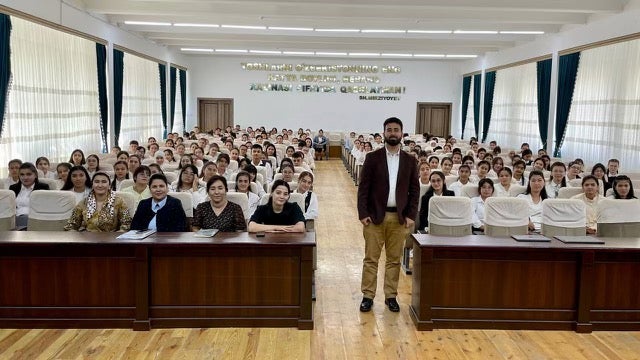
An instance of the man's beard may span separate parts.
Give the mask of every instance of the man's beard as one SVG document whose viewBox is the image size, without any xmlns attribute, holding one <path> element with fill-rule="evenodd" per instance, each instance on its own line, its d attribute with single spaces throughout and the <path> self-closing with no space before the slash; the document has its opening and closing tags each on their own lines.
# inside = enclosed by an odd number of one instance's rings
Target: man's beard
<svg viewBox="0 0 640 360">
<path fill-rule="evenodd" d="M 384 137 L 385 143 L 386 143 L 392 146 L 396 146 L 396 145 L 400 144 L 400 139 L 395 137 Z"/>
</svg>

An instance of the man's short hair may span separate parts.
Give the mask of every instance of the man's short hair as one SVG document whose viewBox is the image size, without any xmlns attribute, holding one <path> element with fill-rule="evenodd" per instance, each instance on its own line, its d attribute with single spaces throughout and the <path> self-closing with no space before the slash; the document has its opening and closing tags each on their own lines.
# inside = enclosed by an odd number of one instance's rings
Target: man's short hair
<svg viewBox="0 0 640 360">
<path fill-rule="evenodd" d="M 396 117 L 391 117 L 387 119 L 386 119 L 383 124 L 383 128 L 386 128 L 387 125 L 391 123 L 395 123 L 399 125 L 401 130 L 403 129 L 403 124 L 401 120 Z"/>
<path fill-rule="evenodd" d="M 251 147 L 252 151 L 254 149 L 259 149 L 261 151 L 263 150 L 262 146 L 259 144 L 253 144 Z"/>
<path fill-rule="evenodd" d="M 131 140 L 129 144 L 130 145 L 134 145 L 134 143 L 137 147 L 139 144 L 139 142 L 135 140 Z"/>
<path fill-rule="evenodd" d="M 304 153 L 300 151 L 296 151 L 292 156 L 294 158 L 304 158 Z"/>
</svg>

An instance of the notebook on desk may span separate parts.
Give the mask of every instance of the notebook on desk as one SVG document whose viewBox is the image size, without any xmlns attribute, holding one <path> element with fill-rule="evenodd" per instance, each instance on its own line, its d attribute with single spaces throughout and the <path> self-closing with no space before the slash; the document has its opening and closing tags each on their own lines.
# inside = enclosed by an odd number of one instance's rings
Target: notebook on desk
<svg viewBox="0 0 640 360">
<path fill-rule="evenodd" d="M 131 230 L 118 236 L 117 239 L 139 240 L 143 239 L 147 237 L 152 234 L 156 233 L 156 230 L 150 229 L 146 229 L 144 230 Z"/>
<path fill-rule="evenodd" d="M 564 243 L 573 244 L 604 244 L 605 242 L 601 239 L 596 237 L 588 236 L 554 236 L 554 238 Z"/>
<path fill-rule="evenodd" d="M 217 229 L 201 229 L 194 233 L 194 237 L 206 238 L 207 237 L 212 237 L 218 233 L 220 231 Z"/>
<path fill-rule="evenodd" d="M 551 239 L 542 235 L 538 234 L 532 234 L 528 235 L 511 235 L 512 238 L 517 241 L 522 242 L 549 242 L 552 240 Z"/>
</svg>

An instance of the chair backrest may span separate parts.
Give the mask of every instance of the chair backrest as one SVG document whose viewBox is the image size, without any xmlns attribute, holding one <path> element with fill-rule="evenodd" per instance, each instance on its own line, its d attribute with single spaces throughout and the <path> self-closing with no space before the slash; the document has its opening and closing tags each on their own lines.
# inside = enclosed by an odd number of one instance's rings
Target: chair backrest
<svg viewBox="0 0 640 360">
<path fill-rule="evenodd" d="M 501 236 L 520 235 L 528 233 L 529 215 L 529 207 L 527 201 L 519 198 L 503 197 L 490 197 L 485 202 L 485 234 L 491 236 Z"/>
<path fill-rule="evenodd" d="M 422 204 L 421 205 L 422 199 L 422 198 L 430 188 L 430 185 L 428 185 L 420 184 L 420 192 L 418 206 L 418 211 L 420 211 Z M 416 221 L 415 228 L 418 229 L 422 229 L 425 227 L 420 224 L 419 223 L 419 216 L 417 216 Z M 411 237 L 409 237 L 408 240 L 409 244 L 408 245 L 407 243 L 408 247 L 413 247 Z"/>
<path fill-rule="evenodd" d="M 185 192 L 170 192 L 167 194 L 181 201 L 182 206 L 187 218 L 193 218 L 193 198 L 192 194 Z"/>
<path fill-rule="evenodd" d="M 134 180 L 132 179 L 124 179 L 121 183 L 120 191 L 128 187 L 132 187 L 134 184 Z"/>
<path fill-rule="evenodd" d="M 228 166 L 228 169 L 233 172 L 237 172 L 238 170 L 238 162 L 235 160 L 230 160 L 230 162 Z"/>
<path fill-rule="evenodd" d="M 542 234 L 548 237 L 552 237 L 558 235 L 565 235 L 574 236 L 585 235 L 586 211 L 586 207 L 583 201 L 576 199 L 546 199 L 542 204 Z"/>
<path fill-rule="evenodd" d="M 430 199 L 429 204 L 428 218 L 429 222 L 429 233 L 433 235 L 441 235 L 462 236 L 471 234 L 472 215 L 471 200 L 467 197 L 455 197 L 435 196 Z"/>
<path fill-rule="evenodd" d="M 474 184 L 468 184 L 463 186 L 462 186 L 461 190 L 460 195 L 464 197 L 471 198 L 479 196 L 478 185 Z"/>
<path fill-rule="evenodd" d="M 267 167 L 259 165 L 261 166 L 256 166 L 257 172 L 257 173 L 262 175 L 263 179 L 268 179 L 267 174 L 266 168 Z"/>
<path fill-rule="evenodd" d="M 137 199 L 135 195 L 131 193 L 118 191 L 116 194 L 119 197 L 124 201 L 127 206 L 129 210 L 130 216 L 133 217 L 134 216 L 137 209 Z"/>
<path fill-rule="evenodd" d="M 561 199 L 569 199 L 574 196 L 583 193 L 583 191 L 581 187 L 573 187 L 567 186 L 569 187 L 564 187 L 559 190 L 558 194 L 558 198 Z"/>
<path fill-rule="evenodd" d="M 76 197 L 72 191 L 50 190 L 34 190 L 31 194 L 29 204 L 29 211 L 28 230 L 33 231 L 63 231 L 68 219 L 71 217 L 72 212 L 76 205 Z"/>
<path fill-rule="evenodd" d="M 248 198 L 247 194 L 243 193 L 235 192 L 228 192 L 227 195 L 227 200 L 234 203 L 238 204 L 241 208 L 243 212 L 245 219 L 249 219 L 248 215 L 249 207 Z"/>
<path fill-rule="evenodd" d="M 617 199 L 603 199 L 598 203 L 597 212 L 597 232 L 599 236 L 620 237 L 637 237 L 640 232 L 640 200 L 636 199 L 627 200 Z"/>
<path fill-rule="evenodd" d="M 445 176 L 445 183 L 448 187 L 449 186 L 458 180 L 458 176 L 456 175 L 449 175 Z"/>
<path fill-rule="evenodd" d="M 165 171 L 164 174 L 167 179 L 167 182 L 170 184 L 177 181 L 178 179 L 178 175 L 176 172 L 170 171 Z"/>
<path fill-rule="evenodd" d="M 15 228 L 16 202 L 15 193 L 11 190 L 0 190 L 0 231 L 4 231 L 11 230 Z"/>
<path fill-rule="evenodd" d="M 45 178 L 38 178 L 38 182 L 48 185 L 50 190 L 59 190 L 59 181 L 55 179 Z"/>
<path fill-rule="evenodd" d="M 524 194 L 526 191 L 526 186 L 515 184 L 511 184 L 511 185 L 509 188 L 509 196 L 512 197 L 516 197 L 520 194 Z"/>
<path fill-rule="evenodd" d="M 582 179 L 580 178 L 575 178 L 577 179 L 570 180 L 568 184 L 567 183 L 568 187 L 576 187 L 581 188 L 582 184 Z"/>
</svg>

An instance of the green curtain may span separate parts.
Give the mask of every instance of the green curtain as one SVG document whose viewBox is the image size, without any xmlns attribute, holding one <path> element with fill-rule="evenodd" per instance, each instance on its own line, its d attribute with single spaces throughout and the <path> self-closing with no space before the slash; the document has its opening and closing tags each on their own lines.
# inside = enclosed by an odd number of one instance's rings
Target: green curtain
<svg viewBox="0 0 640 360">
<path fill-rule="evenodd" d="M 9 86 L 11 79 L 10 47 L 11 24 L 11 20 L 9 16 L 5 14 L 0 14 L 0 138 L 1 138 L 4 122 L 5 111 L 9 95 Z"/>
<path fill-rule="evenodd" d="M 482 144 L 486 141 L 487 136 L 491 118 L 494 92 L 496 77 L 496 70 L 491 72 L 485 73 L 484 113 L 483 127 Z"/>
<path fill-rule="evenodd" d="M 547 138 L 549 114 L 550 91 L 551 85 L 551 81 L 552 59 L 548 59 L 546 60 L 538 61 L 536 65 L 537 69 L 537 95 L 538 121 L 540 136 L 542 143 L 542 147 L 546 149 L 547 143 Z"/>
<path fill-rule="evenodd" d="M 174 67 L 170 67 L 170 109 L 169 120 L 170 118 L 169 131 L 170 132 L 172 131 L 175 119 L 176 95 L 176 68 Z"/>
<path fill-rule="evenodd" d="M 179 74 L 180 85 L 181 95 L 182 117 L 183 121 L 183 131 L 186 131 L 186 70 L 179 69 Z"/>
<path fill-rule="evenodd" d="M 571 106 L 572 100 L 580 57 L 580 52 L 560 56 L 559 61 L 558 86 L 555 132 L 555 146 L 554 157 L 561 157 L 561 148 L 564 138 L 566 130 L 568 118 Z"/>
<path fill-rule="evenodd" d="M 114 62 L 114 132 L 115 146 L 119 146 L 119 140 L 122 117 L 123 95 L 123 81 L 124 59 L 124 53 L 114 48 L 113 52 Z"/>
<path fill-rule="evenodd" d="M 479 129 L 480 111 L 481 89 L 481 80 L 482 74 L 476 74 L 473 79 L 474 87 L 473 85 L 474 91 L 474 107 L 473 112 L 474 110 L 474 116 L 475 134 L 476 140 L 479 136 Z"/>
<path fill-rule="evenodd" d="M 108 100 L 107 96 L 106 65 L 107 61 L 106 57 L 107 53 L 105 45 L 96 42 L 97 73 L 98 81 L 99 109 L 100 111 L 100 123 L 102 143 L 102 153 L 108 153 L 107 147 L 108 141 L 107 137 L 108 131 Z"/>
<path fill-rule="evenodd" d="M 467 76 L 463 78 L 463 82 L 462 105 L 462 117 L 461 121 L 462 125 L 462 130 L 461 139 L 464 139 L 464 133 L 466 125 L 466 119 L 468 110 L 469 98 L 470 94 L 471 82 L 472 76 Z"/>
<path fill-rule="evenodd" d="M 166 88 L 166 65 L 158 63 L 159 70 L 160 82 L 161 108 L 162 112 L 163 135 L 163 139 L 167 139 L 167 111 Z"/>
</svg>

